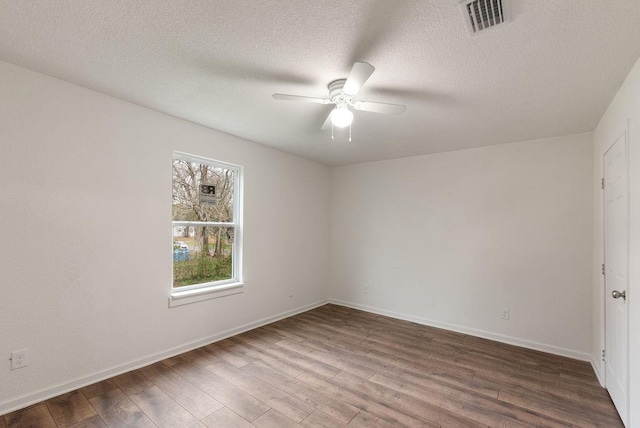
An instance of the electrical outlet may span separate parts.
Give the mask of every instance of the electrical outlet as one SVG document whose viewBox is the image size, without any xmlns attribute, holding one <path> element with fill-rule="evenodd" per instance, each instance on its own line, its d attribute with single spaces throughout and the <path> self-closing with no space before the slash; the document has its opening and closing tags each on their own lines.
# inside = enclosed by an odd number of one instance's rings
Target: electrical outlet
<svg viewBox="0 0 640 428">
<path fill-rule="evenodd" d="M 11 369 L 13 370 L 21 368 L 27 366 L 28 362 L 28 349 L 23 349 L 21 350 L 15 351 L 11 353 Z"/>
<path fill-rule="evenodd" d="M 370 290 L 369 286 L 366 286 L 366 284 L 363 288 L 363 292 L 364 294 L 368 294 Z"/>
<path fill-rule="evenodd" d="M 507 320 L 509 319 L 509 309 L 507 308 L 503 308 L 501 314 L 501 318 Z"/>
<path fill-rule="evenodd" d="M 289 289 L 289 298 L 293 298 L 294 296 L 294 289 L 295 288 L 291 287 Z"/>
</svg>

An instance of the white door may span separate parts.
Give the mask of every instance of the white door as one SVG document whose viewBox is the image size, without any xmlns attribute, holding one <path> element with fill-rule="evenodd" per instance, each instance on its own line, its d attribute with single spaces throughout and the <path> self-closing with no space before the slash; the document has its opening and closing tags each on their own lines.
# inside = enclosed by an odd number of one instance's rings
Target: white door
<svg viewBox="0 0 640 428">
<path fill-rule="evenodd" d="M 605 265 L 605 344 L 606 348 L 605 361 L 605 385 L 622 419 L 626 425 L 628 412 L 628 356 L 627 307 L 626 294 L 628 279 L 628 193 L 626 131 L 614 143 L 604 156 L 604 243 Z"/>
</svg>

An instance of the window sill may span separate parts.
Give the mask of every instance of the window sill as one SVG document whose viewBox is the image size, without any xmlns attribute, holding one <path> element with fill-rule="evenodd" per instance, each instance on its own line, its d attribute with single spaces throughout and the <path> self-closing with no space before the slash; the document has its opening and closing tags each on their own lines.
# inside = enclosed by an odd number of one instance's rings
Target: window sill
<svg viewBox="0 0 640 428">
<path fill-rule="evenodd" d="M 173 307 L 180 306 L 206 300 L 218 298 L 236 294 L 242 293 L 244 289 L 244 283 L 240 282 L 233 283 L 209 287 L 185 291 L 176 291 L 172 292 L 169 298 L 169 308 Z"/>
</svg>

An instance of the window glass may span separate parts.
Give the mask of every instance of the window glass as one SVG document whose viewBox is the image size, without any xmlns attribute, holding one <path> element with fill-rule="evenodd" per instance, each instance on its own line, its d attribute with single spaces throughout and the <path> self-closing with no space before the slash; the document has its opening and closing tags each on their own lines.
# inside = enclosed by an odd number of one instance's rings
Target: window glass
<svg viewBox="0 0 640 428">
<path fill-rule="evenodd" d="M 241 226 L 238 221 L 240 205 L 238 188 L 240 176 L 240 167 L 194 156 L 176 153 L 173 160 L 172 199 L 172 214 L 173 288 L 182 290 L 199 287 L 208 287 L 240 281 L 239 253 L 240 249 L 238 237 Z"/>
</svg>

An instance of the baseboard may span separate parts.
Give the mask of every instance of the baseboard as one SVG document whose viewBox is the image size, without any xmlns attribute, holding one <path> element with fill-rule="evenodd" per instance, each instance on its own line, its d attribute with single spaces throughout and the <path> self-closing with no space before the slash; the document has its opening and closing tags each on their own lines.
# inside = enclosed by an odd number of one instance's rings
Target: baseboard
<svg viewBox="0 0 640 428">
<path fill-rule="evenodd" d="M 590 361 L 590 363 L 601 386 L 605 388 L 604 377 L 600 370 L 601 365 L 591 356 Z"/>
<path fill-rule="evenodd" d="M 28 394 L 0 403 L 0 416 L 31 405 L 77 389 L 166 359 L 253 329 L 327 304 L 327 300 L 314 303 L 265 318 L 231 329 L 216 334 L 196 341 L 189 342 L 162 352 L 154 354 L 86 376 L 76 378 L 72 380 Z"/>
<path fill-rule="evenodd" d="M 575 359 L 588 362 L 591 361 L 591 355 L 587 353 L 582 352 L 531 341 L 520 339 L 505 335 L 433 320 L 383 309 L 330 298 L 328 302 L 334 304 L 394 318 L 413 322 L 424 325 L 448 330 L 471 335 L 504 343 Z"/>
</svg>

